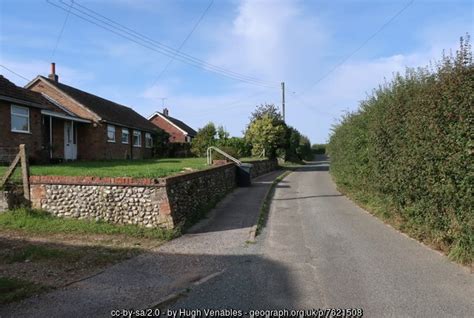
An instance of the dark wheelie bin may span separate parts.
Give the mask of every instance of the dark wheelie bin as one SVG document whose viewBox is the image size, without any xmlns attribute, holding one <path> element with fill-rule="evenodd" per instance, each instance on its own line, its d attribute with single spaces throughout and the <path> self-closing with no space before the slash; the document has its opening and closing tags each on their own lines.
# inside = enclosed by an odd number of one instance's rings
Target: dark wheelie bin
<svg viewBox="0 0 474 318">
<path fill-rule="evenodd" d="M 241 165 L 237 166 L 237 185 L 241 187 L 246 187 L 251 186 L 251 170 L 253 165 L 248 163 L 242 163 Z"/>
</svg>

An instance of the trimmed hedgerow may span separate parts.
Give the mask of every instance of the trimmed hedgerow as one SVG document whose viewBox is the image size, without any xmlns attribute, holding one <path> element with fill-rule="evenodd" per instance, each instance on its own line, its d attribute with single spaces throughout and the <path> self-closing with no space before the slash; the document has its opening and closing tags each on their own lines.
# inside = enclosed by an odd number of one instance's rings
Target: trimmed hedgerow
<svg viewBox="0 0 474 318">
<path fill-rule="evenodd" d="M 339 124 L 334 127 L 328 147 L 331 163 L 331 172 L 337 184 L 342 190 L 360 200 L 368 206 L 377 206 L 381 215 L 396 222 L 399 228 L 421 240 L 427 242 L 448 253 L 451 258 L 462 263 L 472 263 L 474 256 L 474 161 L 474 68 L 470 43 L 469 36 L 461 39 L 460 48 L 453 57 L 444 55 L 440 61 L 426 68 L 408 69 L 405 75 L 396 75 L 394 79 L 375 90 L 372 96 L 362 102 L 358 111 L 345 115 Z"/>
</svg>

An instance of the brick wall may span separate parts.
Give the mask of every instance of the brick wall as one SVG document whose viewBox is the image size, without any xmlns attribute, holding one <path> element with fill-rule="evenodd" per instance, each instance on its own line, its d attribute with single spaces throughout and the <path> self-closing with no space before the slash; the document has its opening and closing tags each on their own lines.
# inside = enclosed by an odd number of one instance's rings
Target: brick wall
<svg viewBox="0 0 474 318">
<path fill-rule="evenodd" d="M 41 112 L 38 108 L 29 107 L 30 120 L 30 133 L 19 133 L 11 131 L 11 104 L 0 100 L 0 147 L 17 147 L 21 144 L 25 144 L 31 161 L 44 161 L 47 154 L 43 149 L 42 141 Z"/>
<path fill-rule="evenodd" d="M 168 121 L 157 115 L 150 120 L 153 124 L 167 132 L 169 135 L 170 133 L 170 139 L 169 137 L 170 142 L 182 143 L 186 142 L 185 134 L 180 130 L 173 125 L 168 122 Z"/>
</svg>

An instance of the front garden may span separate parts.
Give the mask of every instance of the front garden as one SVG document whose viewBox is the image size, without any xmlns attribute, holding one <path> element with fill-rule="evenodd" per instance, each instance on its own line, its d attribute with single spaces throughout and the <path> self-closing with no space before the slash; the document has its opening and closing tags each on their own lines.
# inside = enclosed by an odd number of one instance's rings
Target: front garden
<svg viewBox="0 0 474 318">
<path fill-rule="evenodd" d="M 200 170 L 207 167 L 205 158 L 165 158 L 161 159 L 136 160 L 86 161 L 78 161 L 55 164 L 43 165 L 34 165 L 30 166 L 30 174 L 41 176 L 45 175 L 60 176 L 85 176 L 108 177 L 124 177 L 147 178 L 157 178 L 172 175 L 180 172 Z M 6 166 L 0 166 L 0 176 L 3 175 L 7 168 Z"/>
</svg>

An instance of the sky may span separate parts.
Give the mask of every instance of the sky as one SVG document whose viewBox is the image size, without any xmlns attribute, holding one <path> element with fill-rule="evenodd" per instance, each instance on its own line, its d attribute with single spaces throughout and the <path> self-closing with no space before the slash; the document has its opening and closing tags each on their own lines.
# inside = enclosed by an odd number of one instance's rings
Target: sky
<svg viewBox="0 0 474 318">
<path fill-rule="evenodd" d="M 286 122 L 310 138 L 312 143 L 327 142 L 332 127 L 345 112 L 357 109 L 360 101 L 368 97 L 376 87 L 408 67 L 425 66 L 441 57 L 444 49 L 448 53 L 457 49 L 460 36 L 474 33 L 474 1 L 399 0 L 395 1 L 355 0 L 241 0 L 75 0 L 71 8 L 71 0 L 0 0 L 0 73 L 21 87 L 38 75 L 48 76 L 51 62 L 56 62 L 56 71 L 61 82 L 128 106 L 146 117 L 167 107 L 171 116 L 181 119 L 196 129 L 211 121 L 226 128 L 234 136 L 241 136 L 256 105 L 269 102 L 281 107 L 281 81 L 286 85 Z M 78 17 L 74 13 L 97 23 L 97 13 L 106 18 L 107 30 Z M 18 77 L 3 66 L 26 78 Z"/>
</svg>

